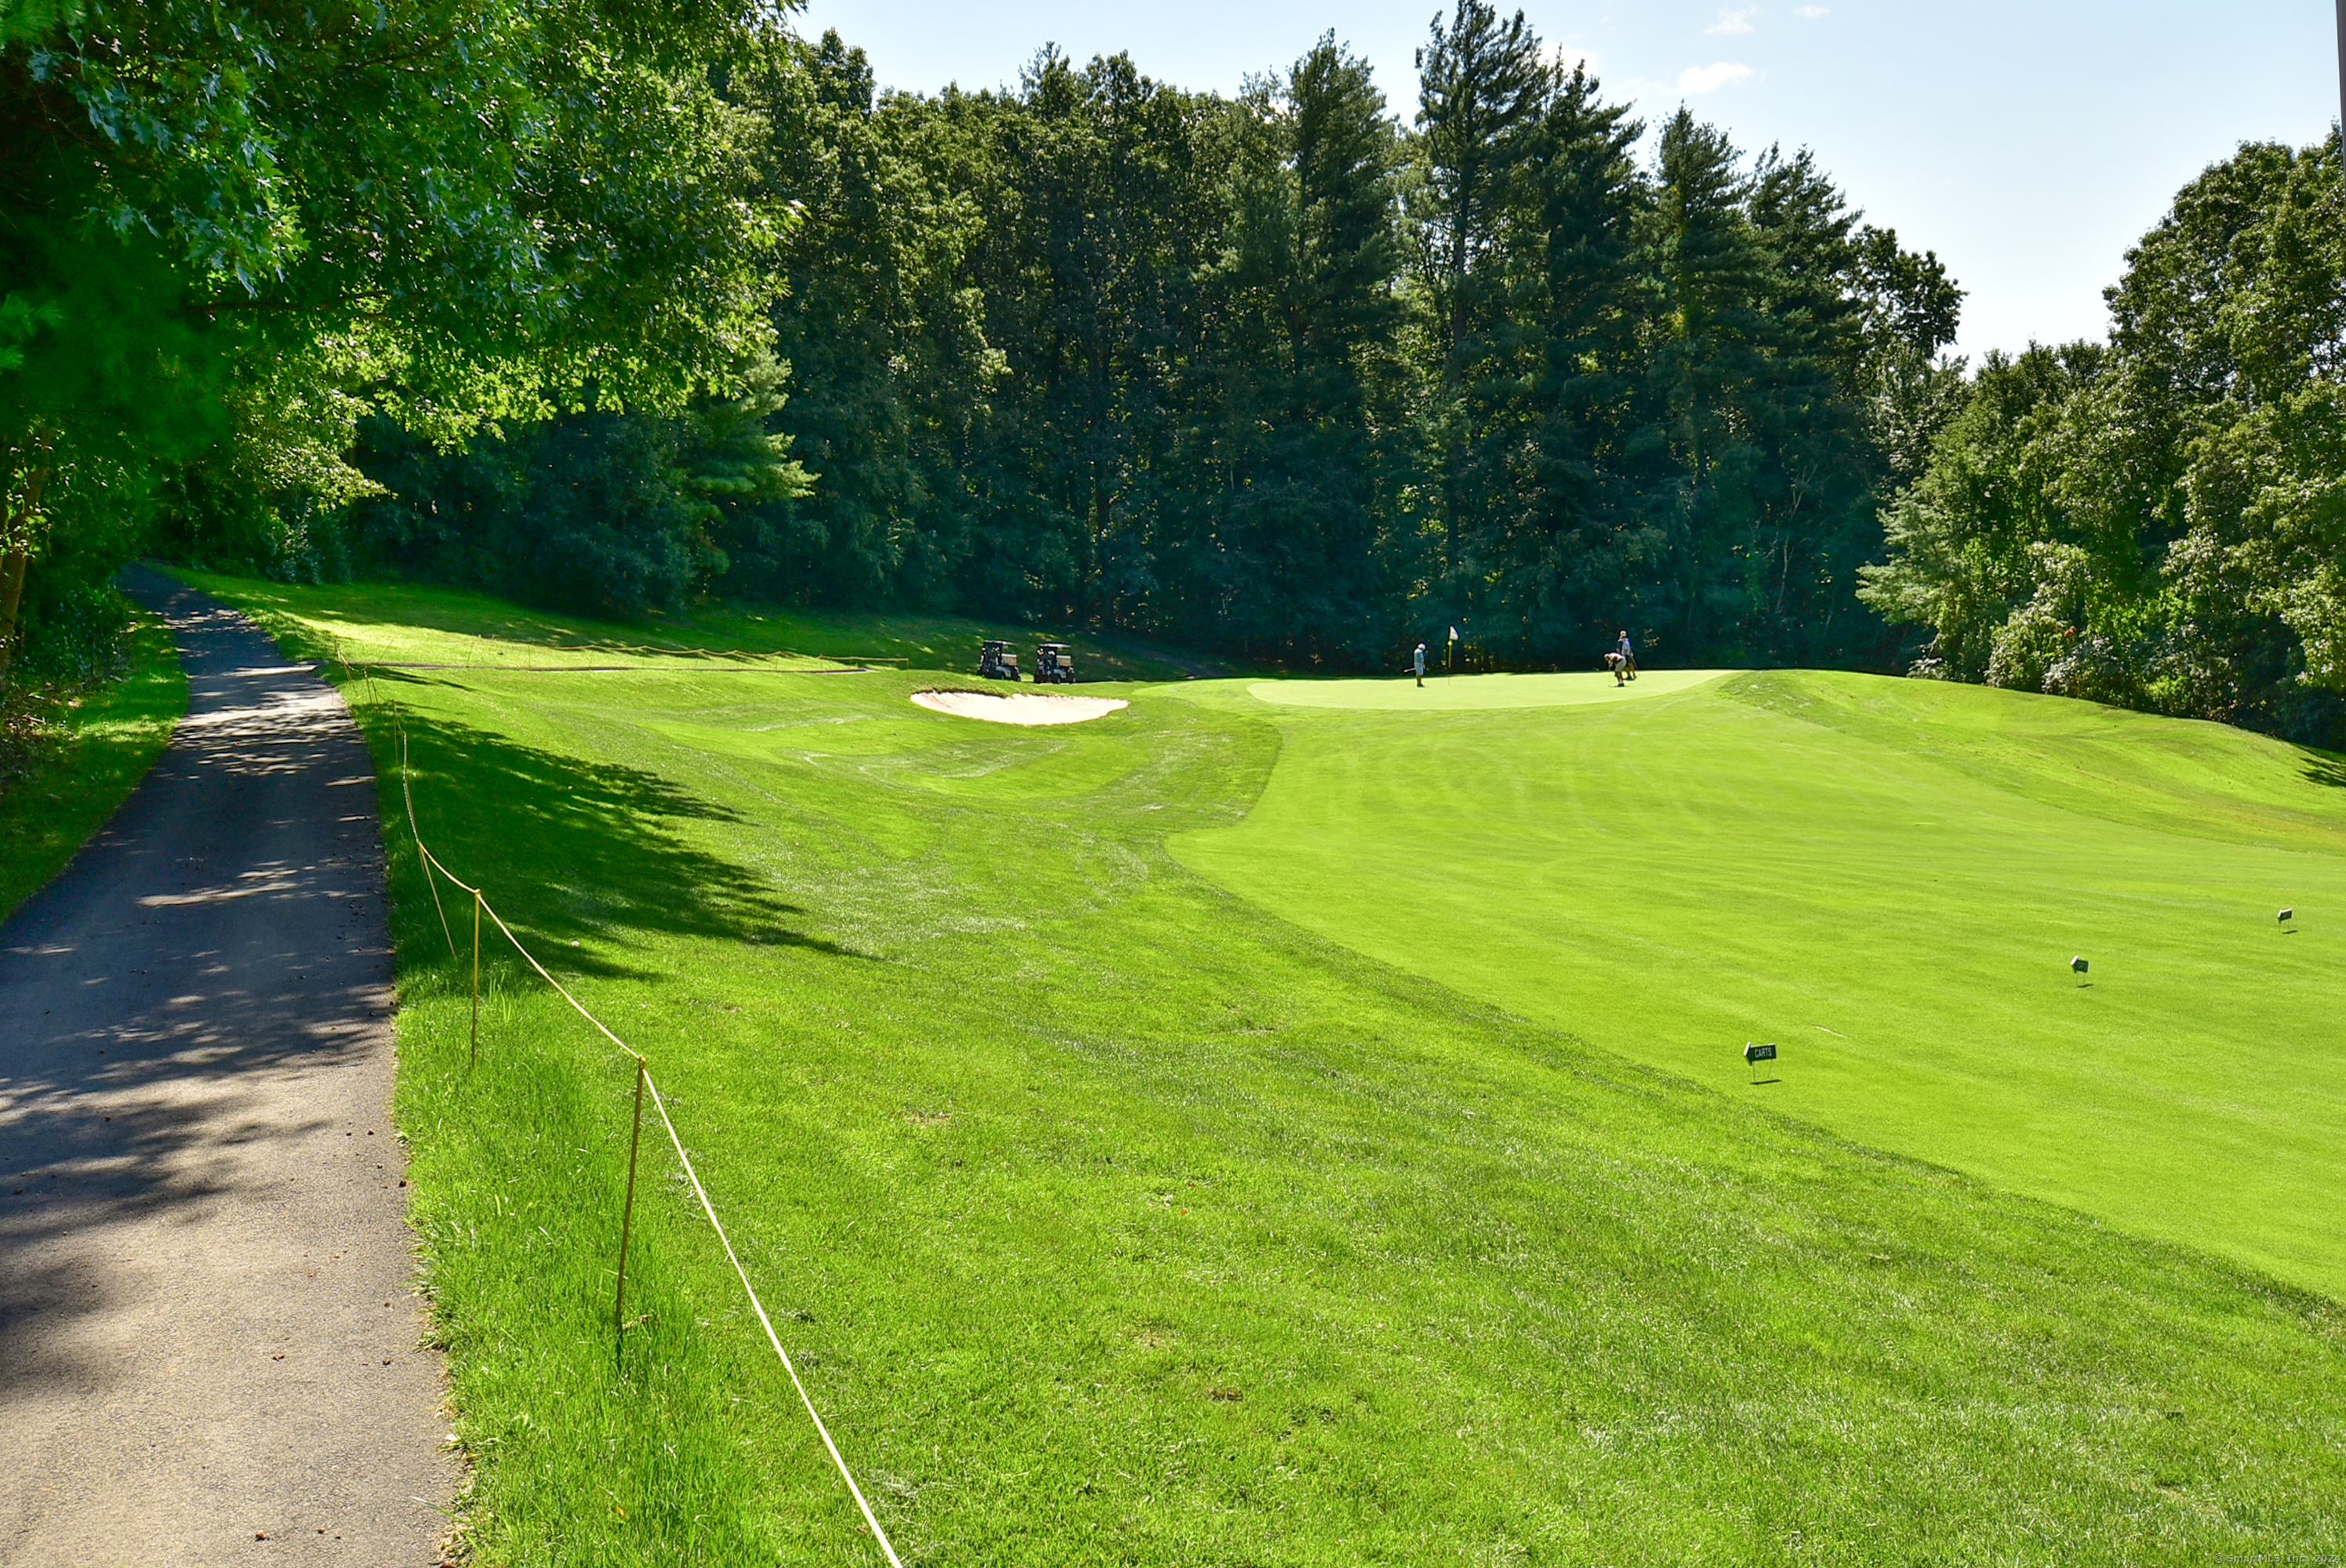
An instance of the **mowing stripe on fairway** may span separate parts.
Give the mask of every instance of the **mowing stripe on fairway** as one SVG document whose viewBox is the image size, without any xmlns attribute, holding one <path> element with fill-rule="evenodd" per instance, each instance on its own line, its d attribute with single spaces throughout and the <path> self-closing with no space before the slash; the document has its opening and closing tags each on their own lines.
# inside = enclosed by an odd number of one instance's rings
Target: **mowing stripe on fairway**
<svg viewBox="0 0 2346 1568">
<path fill-rule="evenodd" d="M 1272 780 L 1245 823 L 1178 840 L 1183 861 L 1315 932 L 1640 1060 L 1745 1095 L 1744 1043 L 1786 1042 L 1768 1103 L 1867 1143 L 1965 1169 L 2145 1232 L 2220 1251 L 2323 1291 L 2346 1291 L 2346 1239 L 2331 1218 L 2346 1201 L 2346 1063 L 2321 1026 L 2346 998 L 2346 794 L 2317 781 L 2319 759 L 2264 737 L 2055 698 L 1873 677 L 1780 671 L 1719 681 L 1668 704 L 1456 715 L 1435 726 L 1402 713 L 1254 706 L 1284 737 Z M 2282 904 L 2333 913 L 2284 938 L 2273 918 Z"/>
</svg>

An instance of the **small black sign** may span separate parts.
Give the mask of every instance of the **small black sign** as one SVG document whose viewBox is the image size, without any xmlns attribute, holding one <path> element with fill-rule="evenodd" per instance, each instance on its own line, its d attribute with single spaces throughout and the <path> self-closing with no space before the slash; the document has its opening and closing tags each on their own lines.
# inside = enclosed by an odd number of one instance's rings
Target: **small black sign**
<svg viewBox="0 0 2346 1568">
<path fill-rule="evenodd" d="M 1775 1044 L 1748 1044 L 1743 1054 L 1747 1062 L 1753 1064 L 1763 1061 L 1772 1061 L 1777 1058 L 1778 1049 Z"/>
</svg>

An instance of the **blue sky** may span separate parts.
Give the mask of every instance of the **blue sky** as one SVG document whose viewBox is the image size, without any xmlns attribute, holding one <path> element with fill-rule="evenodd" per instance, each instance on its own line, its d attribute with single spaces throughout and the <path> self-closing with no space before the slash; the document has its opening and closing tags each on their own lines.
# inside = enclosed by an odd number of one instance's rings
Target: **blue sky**
<svg viewBox="0 0 2346 1568">
<path fill-rule="evenodd" d="M 1544 39 L 1567 56 L 1586 56 L 1612 97 L 1632 98 L 1649 121 L 1686 103 L 1749 148 L 1809 146 L 1854 202 L 1914 248 L 1934 249 L 1970 292 L 1960 348 L 1968 352 L 2103 333 L 2102 289 L 2117 278 L 2126 247 L 2159 217 L 2180 184 L 2248 138 L 2312 142 L 2339 117 L 2337 59 L 2331 0 L 2233 0 L 2229 4 L 2121 4 L 2115 0 L 1837 0 L 1793 5 L 1547 3 L 1523 7 Z M 868 51 L 882 85 L 917 90 L 1005 85 L 1046 40 L 1079 58 L 1126 49 L 1148 75 L 1188 87 L 1232 92 L 1247 76 L 1290 63 L 1330 26 L 1371 63 L 1397 108 L 1414 110 L 1414 53 L 1436 8 L 1435 0 L 1178 0 L 1144 6 L 1030 0 L 951 5 L 933 0 L 811 0 L 797 23 L 811 36 L 830 26 Z"/>
</svg>

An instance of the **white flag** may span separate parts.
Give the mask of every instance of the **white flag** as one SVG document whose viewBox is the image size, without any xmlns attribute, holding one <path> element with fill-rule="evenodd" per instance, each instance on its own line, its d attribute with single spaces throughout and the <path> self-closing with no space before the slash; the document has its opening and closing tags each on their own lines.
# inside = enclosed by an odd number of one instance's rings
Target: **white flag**
<svg viewBox="0 0 2346 1568">
<path fill-rule="evenodd" d="M 1454 643 L 1459 640 L 1459 634 L 1457 629 L 1454 626 L 1449 628 L 1449 640 Z"/>
</svg>

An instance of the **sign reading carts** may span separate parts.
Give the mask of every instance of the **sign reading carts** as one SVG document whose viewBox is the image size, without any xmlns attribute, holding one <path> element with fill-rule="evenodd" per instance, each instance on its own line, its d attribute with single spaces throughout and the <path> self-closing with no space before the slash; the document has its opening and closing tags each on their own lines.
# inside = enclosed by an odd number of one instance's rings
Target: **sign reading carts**
<svg viewBox="0 0 2346 1568">
<path fill-rule="evenodd" d="M 1757 1077 L 1758 1064 L 1762 1062 L 1774 1062 L 1778 1056 L 1778 1046 L 1773 1043 L 1747 1043 L 1743 1052 L 1744 1058 L 1752 1070 L 1754 1083 L 1758 1082 Z"/>
</svg>

